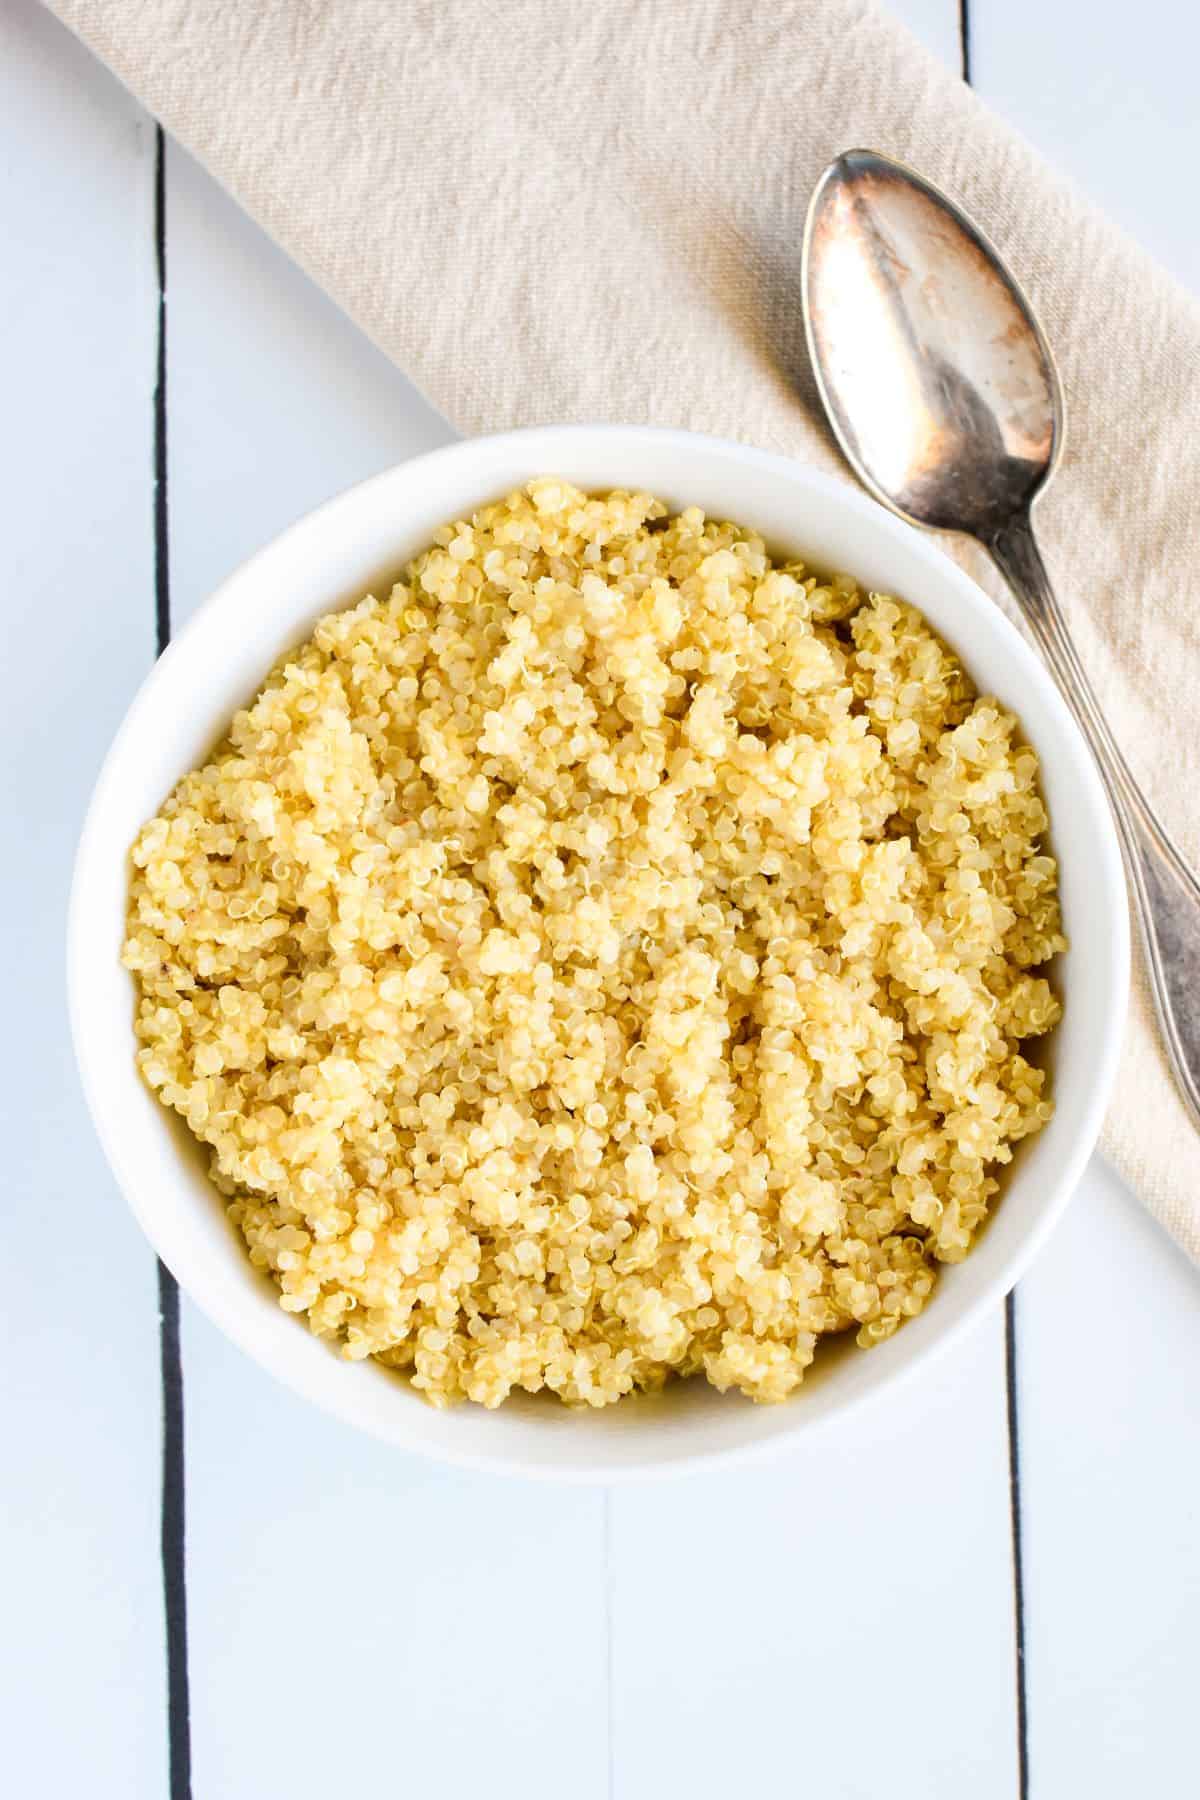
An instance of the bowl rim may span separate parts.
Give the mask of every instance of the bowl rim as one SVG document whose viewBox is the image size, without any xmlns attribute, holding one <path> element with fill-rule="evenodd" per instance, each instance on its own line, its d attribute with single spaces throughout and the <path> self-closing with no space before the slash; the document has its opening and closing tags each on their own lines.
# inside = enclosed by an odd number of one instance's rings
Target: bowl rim
<svg viewBox="0 0 1200 1800">
<path fill-rule="evenodd" d="M 122 1195 L 155 1252 L 190 1299 L 224 1336 L 283 1386 L 333 1417 L 411 1454 L 472 1471 L 562 1483 L 621 1485 L 757 1463 L 833 1431 L 902 1387 L 978 1326 L 1027 1270 L 1068 1206 L 1098 1137 L 1120 1059 L 1130 976 L 1130 934 L 1125 879 L 1115 827 L 1099 773 L 1073 716 L 1044 664 L 999 607 L 940 547 L 935 536 L 915 530 L 855 485 L 790 456 L 710 434 L 657 426 L 576 423 L 529 427 L 465 438 L 391 465 L 306 511 L 236 566 L 200 604 L 146 673 L 114 734 L 91 793 L 76 849 L 67 910 L 66 952 L 68 1008 L 74 1054 L 92 1123 Z M 875 1382 L 816 1416 L 779 1408 L 779 1429 L 754 1442 L 611 1466 L 601 1458 L 569 1462 L 414 1442 L 399 1412 L 383 1421 L 313 1390 L 293 1359 L 257 1342 L 235 1287 L 194 1281 L 177 1263 L 162 1209 L 148 1202 L 136 1167 L 101 1102 L 97 1070 L 106 1048 L 90 1020 L 81 972 L 89 952 L 87 922 L 93 879 L 110 851 L 99 828 L 108 795 L 120 779 L 127 746 L 138 738 L 141 722 L 231 589 L 240 589 L 288 545 L 352 501 L 434 465 L 463 464 L 465 482 L 482 452 L 511 453 L 531 470 L 511 482 L 533 479 L 535 447 L 539 472 L 553 469 L 553 457 L 598 439 L 705 450 L 789 481 L 900 541 L 928 566 L 934 579 L 955 588 L 966 612 L 986 613 L 1017 673 L 1034 686 L 1053 719 L 1057 749 L 1070 760 L 1101 827 L 1095 839 L 1095 871 L 1109 925 L 1108 972 L 1112 1003 L 1081 1122 L 1048 1199 L 993 1274 L 958 1315 Z"/>
</svg>

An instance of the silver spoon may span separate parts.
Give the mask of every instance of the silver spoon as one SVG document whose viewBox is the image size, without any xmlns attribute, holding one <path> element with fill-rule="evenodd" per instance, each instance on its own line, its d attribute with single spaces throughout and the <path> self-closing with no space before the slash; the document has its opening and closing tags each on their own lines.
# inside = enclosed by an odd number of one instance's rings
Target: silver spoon
<svg viewBox="0 0 1200 1800">
<path fill-rule="evenodd" d="M 1033 534 L 1032 509 L 1054 473 L 1064 437 L 1064 402 L 1051 351 L 1029 305 L 983 233 L 944 194 L 907 167 L 871 151 L 854 149 L 825 169 L 810 204 L 804 237 L 802 287 L 808 345 L 820 394 L 833 431 L 858 477 L 879 500 L 912 524 L 971 535 L 983 543 L 1008 581 L 1100 768 L 1116 818 L 1147 957 L 1160 1024 L 1179 1090 L 1200 1129 L 1200 885 L 1143 796 L 1113 739 L 1071 640 Z"/>
</svg>

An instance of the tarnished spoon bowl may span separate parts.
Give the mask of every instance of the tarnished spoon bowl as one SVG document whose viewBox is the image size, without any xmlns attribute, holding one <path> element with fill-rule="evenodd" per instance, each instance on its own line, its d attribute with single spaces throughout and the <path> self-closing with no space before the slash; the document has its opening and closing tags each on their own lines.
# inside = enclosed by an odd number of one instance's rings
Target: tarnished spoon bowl
<svg viewBox="0 0 1200 1800">
<path fill-rule="evenodd" d="M 1151 809 L 1119 751 L 1075 651 L 1034 537 L 1031 511 L 1054 471 L 1064 438 L 1064 401 L 1050 348 L 1027 300 L 983 233 L 947 196 L 906 166 L 868 150 L 853 150 L 829 164 L 814 192 L 805 229 L 802 281 L 808 343 L 819 389 L 832 429 L 859 478 L 880 501 L 913 524 L 970 535 L 986 545 L 1020 603 L 1031 630 L 1092 749 L 1113 806 L 1148 963 L 1163 1038 L 1181 1096 L 1200 1129 L 1200 885 Z"/>
</svg>

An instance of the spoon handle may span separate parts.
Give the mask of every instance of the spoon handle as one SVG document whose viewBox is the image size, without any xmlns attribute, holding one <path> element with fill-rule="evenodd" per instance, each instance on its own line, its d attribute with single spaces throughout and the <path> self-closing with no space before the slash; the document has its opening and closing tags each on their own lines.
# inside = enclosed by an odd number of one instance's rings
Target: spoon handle
<svg viewBox="0 0 1200 1800">
<path fill-rule="evenodd" d="M 1162 1033 L 1178 1087 L 1196 1126 L 1200 1130 L 1200 885 L 1138 786 L 1111 733 L 1076 652 L 1026 514 L 1000 529 L 986 546 L 1017 597 L 1053 675 L 1091 747 L 1107 789 L 1121 839 Z"/>
</svg>

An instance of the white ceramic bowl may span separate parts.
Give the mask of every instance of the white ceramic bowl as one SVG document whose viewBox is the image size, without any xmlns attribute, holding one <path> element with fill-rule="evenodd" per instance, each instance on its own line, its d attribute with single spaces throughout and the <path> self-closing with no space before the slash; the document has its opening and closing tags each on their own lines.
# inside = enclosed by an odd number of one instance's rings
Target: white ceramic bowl
<svg viewBox="0 0 1200 1800">
<path fill-rule="evenodd" d="M 936 547 L 860 494 L 778 456 L 684 433 L 632 428 L 567 427 L 534 430 L 457 444 L 383 473 L 305 517 L 232 575 L 181 632 L 143 685 L 103 765 L 79 848 L 69 924 L 69 980 L 74 1040 L 92 1115 L 121 1189 L 155 1248 L 190 1296 L 233 1341 L 281 1380 L 328 1411 L 406 1449 L 489 1469 L 569 1479 L 605 1479 L 692 1469 L 803 1439 L 872 1398 L 884 1404 L 899 1380 L 953 1342 L 1010 1288 L 1066 1204 L 1096 1139 L 1116 1066 L 1127 992 L 1128 936 L 1125 888 L 1111 818 L 1089 755 L 1049 676 L 1000 612 Z M 206 755 L 281 651 L 305 638 L 319 614 L 355 599 L 425 546 L 438 526 L 540 474 L 557 473 L 586 488 L 635 487 L 759 528 L 772 546 L 913 601 L 962 656 L 977 685 L 1016 710 L 1041 759 L 1071 948 L 1058 969 L 1066 1011 L 1052 1043 L 1055 1118 L 1019 1155 L 993 1219 L 965 1263 L 945 1270 L 927 1311 L 869 1354 L 842 1344 L 820 1359 L 796 1397 L 779 1407 L 758 1407 L 694 1381 L 596 1413 L 575 1413 L 546 1398 L 513 1400 L 494 1413 L 468 1405 L 438 1413 L 377 1364 L 344 1362 L 277 1306 L 271 1286 L 251 1269 L 187 1131 L 146 1092 L 134 1068 L 132 981 L 118 962 L 126 900 L 128 845 L 180 776 Z"/>
</svg>

